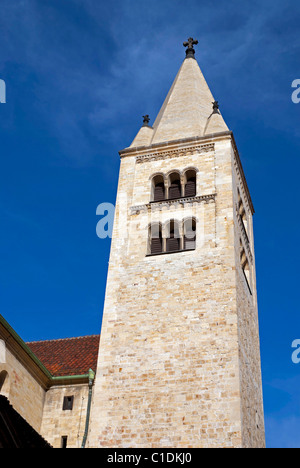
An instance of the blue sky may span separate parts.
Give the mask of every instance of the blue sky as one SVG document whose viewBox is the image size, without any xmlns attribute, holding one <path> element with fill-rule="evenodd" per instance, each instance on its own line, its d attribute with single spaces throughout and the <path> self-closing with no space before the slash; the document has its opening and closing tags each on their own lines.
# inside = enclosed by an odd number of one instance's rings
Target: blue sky
<svg viewBox="0 0 300 468">
<path fill-rule="evenodd" d="M 0 203 L 2 227 L 0 234 L 1 275 L 0 312 L 26 341 L 99 333 L 100 329 L 110 245 L 110 239 L 100 240 L 96 235 L 96 207 L 103 202 L 115 202 L 119 164 L 118 151 L 129 145 L 140 127 L 142 116 L 148 112 L 153 122 L 184 57 L 183 41 L 192 36 L 199 40 L 196 57 L 228 125 L 234 132 L 256 211 L 254 219 L 262 363 L 267 443 L 268 447 L 300 447 L 300 365 L 291 363 L 292 341 L 300 338 L 299 271 L 300 257 L 296 242 L 300 225 L 298 211 L 299 194 L 300 106 L 291 102 L 292 81 L 300 78 L 300 4 L 296 0 L 226 1 L 191 0 L 187 5 L 178 0 L 117 0 L 113 2 L 98 0 L 0 0 L 0 79 L 6 80 L 7 104 L 0 104 L 0 140 L 1 144 Z"/>
</svg>

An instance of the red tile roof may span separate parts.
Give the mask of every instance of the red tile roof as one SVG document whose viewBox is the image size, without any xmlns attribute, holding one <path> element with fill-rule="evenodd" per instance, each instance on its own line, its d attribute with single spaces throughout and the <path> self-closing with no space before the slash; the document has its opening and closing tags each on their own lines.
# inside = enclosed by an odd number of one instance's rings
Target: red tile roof
<svg viewBox="0 0 300 468">
<path fill-rule="evenodd" d="M 100 335 L 93 335 L 89 336 L 43 341 L 25 343 L 37 357 L 53 376 L 65 376 L 82 375 L 87 374 L 90 368 L 96 371 Z"/>
</svg>

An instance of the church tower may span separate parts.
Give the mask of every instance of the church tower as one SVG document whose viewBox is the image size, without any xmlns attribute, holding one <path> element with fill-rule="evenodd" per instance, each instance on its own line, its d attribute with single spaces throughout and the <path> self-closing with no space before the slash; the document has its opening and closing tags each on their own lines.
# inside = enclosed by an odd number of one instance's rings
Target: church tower
<svg viewBox="0 0 300 468">
<path fill-rule="evenodd" d="M 264 428 L 253 230 L 252 218 L 254 210 L 233 134 L 228 128 L 195 58 L 194 44 L 198 43 L 191 38 L 185 44 L 186 56 L 157 117 L 152 127 L 146 114 L 142 126 L 130 147 L 120 151 L 121 163 L 96 380 L 94 389 L 88 447 L 165 447 L 265 447 Z"/>
</svg>

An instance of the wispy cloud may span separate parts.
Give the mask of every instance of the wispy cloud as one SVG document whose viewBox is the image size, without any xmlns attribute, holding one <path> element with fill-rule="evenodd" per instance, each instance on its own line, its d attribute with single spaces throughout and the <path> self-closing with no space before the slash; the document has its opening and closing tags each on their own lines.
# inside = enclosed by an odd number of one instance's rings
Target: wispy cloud
<svg viewBox="0 0 300 468">
<path fill-rule="evenodd" d="M 295 53 L 296 44 L 294 40 L 297 28 L 288 28 L 283 32 L 278 30 L 278 22 L 284 14 L 288 14 L 288 2 L 274 1 L 257 4 L 253 9 L 253 2 L 244 2 L 243 8 L 224 9 L 225 3 L 220 1 L 220 8 L 212 8 L 194 1 L 188 10 L 180 8 L 180 2 L 153 2 L 149 3 L 121 1 L 109 8 L 102 2 L 75 0 L 72 4 L 71 12 L 60 2 L 38 2 L 34 0 L 2 0 L 2 15 L 0 21 L 3 45 L 2 50 L 2 69 L 11 62 L 21 63 L 29 74 L 33 72 L 37 80 L 28 92 L 32 94 L 33 106 L 48 127 L 49 132 L 59 141 L 65 155 L 78 162 L 90 163 L 102 143 L 112 139 L 122 147 L 122 142 L 130 143 L 134 136 L 135 127 L 146 110 L 155 116 L 184 56 L 182 42 L 192 30 L 199 39 L 197 57 L 213 80 L 212 86 L 222 98 L 228 112 L 239 103 L 239 113 L 246 109 L 249 115 L 259 112 L 258 117 L 268 125 L 278 128 L 291 128 L 288 118 L 283 121 L 279 112 L 270 118 L 268 106 L 289 105 L 289 83 L 283 83 L 277 79 L 277 71 L 285 65 L 286 53 Z"/>
</svg>

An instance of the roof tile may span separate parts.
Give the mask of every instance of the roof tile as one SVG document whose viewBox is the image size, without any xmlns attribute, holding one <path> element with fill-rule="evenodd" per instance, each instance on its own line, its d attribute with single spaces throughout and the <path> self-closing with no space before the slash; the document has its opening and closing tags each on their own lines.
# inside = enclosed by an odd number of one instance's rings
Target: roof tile
<svg viewBox="0 0 300 468">
<path fill-rule="evenodd" d="M 27 345 L 53 376 L 65 376 L 82 375 L 87 374 L 90 368 L 96 371 L 100 335 L 90 335 L 92 336 L 87 336 L 71 338 L 32 342 L 26 343 Z"/>
</svg>

